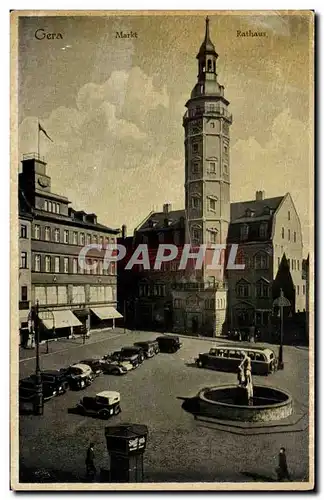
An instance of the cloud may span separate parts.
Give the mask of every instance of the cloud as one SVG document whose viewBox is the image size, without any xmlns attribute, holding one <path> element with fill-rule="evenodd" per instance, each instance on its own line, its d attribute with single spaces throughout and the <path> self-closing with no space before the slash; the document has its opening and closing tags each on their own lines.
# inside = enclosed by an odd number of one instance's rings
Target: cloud
<svg viewBox="0 0 324 500">
<path fill-rule="evenodd" d="M 312 181 L 309 166 L 309 131 L 308 124 L 292 117 L 289 109 L 285 109 L 276 116 L 268 133 L 268 139 L 263 146 L 252 136 L 245 140 L 238 140 L 232 148 L 231 153 L 231 192 L 233 201 L 253 199 L 255 189 L 264 189 L 267 197 L 283 195 L 287 192 L 291 193 L 302 223 L 305 244 L 308 245 L 309 239 L 308 228 L 310 224 L 311 211 L 305 200 L 310 199 L 310 190 Z"/>
</svg>

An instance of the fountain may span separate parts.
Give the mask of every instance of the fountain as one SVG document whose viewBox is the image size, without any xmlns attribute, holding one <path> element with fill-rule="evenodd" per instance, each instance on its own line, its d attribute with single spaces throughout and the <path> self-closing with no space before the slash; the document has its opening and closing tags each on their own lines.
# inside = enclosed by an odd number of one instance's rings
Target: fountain
<svg viewBox="0 0 324 500">
<path fill-rule="evenodd" d="M 251 422 L 264 422 L 280 420 L 289 417 L 292 413 L 292 399 L 289 393 L 272 387 L 253 384 L 251 372 L 251 359 L 246 355 L 238 368 L 238 384 L 205 388 L 200 391 L 197 398 L 197 408 L 199 413 L 209 417 L 213 417 L 220 420 Z"/>
</svg>

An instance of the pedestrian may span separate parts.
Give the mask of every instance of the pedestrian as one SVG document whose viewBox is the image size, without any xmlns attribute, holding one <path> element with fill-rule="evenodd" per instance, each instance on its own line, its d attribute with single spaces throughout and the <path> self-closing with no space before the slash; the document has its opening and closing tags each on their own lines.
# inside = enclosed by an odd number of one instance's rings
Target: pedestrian
<svg viewBox="0 0 324 500">
<path fill-rule="evenodd" d="M 284 447 L 281 447 L 279 453 L 278 457 L 279 461 L 279 464 L 276 470 L 277 474 L 278 481 L 282 481 L 282 480 L 286 479 L 290 480 L 290 475 L 288 469 L 286 455 L 286 451 Z"/>
<path fill-rule="evenodd" d="M 90 477 L 94 478 L 96 474 L 96 468 L 94 464 L 94 443 L 90 443 L 90 444 L 87 450 L 86 457 L 86 472 L 88 477 Z"/>
</svg>

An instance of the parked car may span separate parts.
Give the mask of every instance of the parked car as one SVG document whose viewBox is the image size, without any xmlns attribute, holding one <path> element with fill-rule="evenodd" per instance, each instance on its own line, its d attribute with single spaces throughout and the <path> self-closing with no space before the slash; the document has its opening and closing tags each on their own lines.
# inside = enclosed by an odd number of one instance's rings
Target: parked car
<svg viewBox="0 0 324 500">
<path fill-rule="evenodd" d="M 106 419 L 121 412 L 120 401 L 120 393 L 115 391 L 103 391 L 92 397 L 83 397 L 78 404 L 77 407 L 78 412 L 84 415 L 94 416 L 101 418 Z"/>
<path fill-rule="evenodd" d="M 99 376 L 102 372 L 101 359 L 99 358 L 90 358 L 80 361 L 80 363 L 89 366 L 92 370 L 93 374 L 95 377 Z"/>
<path fill-rule="evenodd" d="M 52 385 L 55 389 L 57 393 L 57 395 L 62 394 L 64 394 L 69 388 L 69 384 L 68 379 L 64 371 L 65 370 L 43 370 L 41 374 L 43 385 L 46 384 Z"/>
<path fill-rule="evenodd" d="M 152 346 L 155 354 L 158 354 L 160 351 L 159 344 L 157 340 L 156 339 L 148 341 Z"/>
<path fill-rule="evenodd" d="M 19 403 L 33 403 L 36 393 L 36 375 L 32 375 L 19 381 Z M 51 383 L 42 382 L 42 387 L 43 397 L 44 401 L 48 400 L 57 395 L 57 391 L 55 386 Z"/>
<path fill-rule="evenodd" d="M 180 341 L 179 337 L 175 336 L 171 336 L 163 335 L 165 336 L 161 336 L 156 339 L 159 345 L 160 352 L 171 353 L 173 353 L 177 351 L 181 348 L 182 343 Z"/>
<path fill-rule="evenodd" d="M 131 355 L 121 351 L 116 351 L 111 354 L 109 354 L 103 358 L 105 360 L 110 359 L 116 361 L 122 361 L 120 362 L 126 361 L 130 362 L 132 364 L 133 368 L 137 368 L 140 364 L 139 359 L 139 355 L 137 354 L 133 354 Z"/>
<path fill-rule="evenodd" d="M 66 375 L 71 389 L 82 389 L 88 386 L 92 383 L 94 377 L 92 370 L 88 365 L 78 363 L 71 366 L 65 370 Z"/>
<path fill-rule="evenodd" d="M 141 348 L 143 350 L 145 357 L 146 358 L 150 358 L 154 356 L 155 355 L 155 351 L 154 347 L 151 342 L 147 341 L 148 342 L 143 341 L 142 342 L 138 342 L 134 343 L 134 346 L 137 347 Z"/>
<path fill-rule="evenodd" d="M 119 361 L 108 358 L 106 359 L 101 361 L 101 368 L 103 373 L 108 374 L 119 375 L 123 375 L 125 374 L 129 371 L 133 369 L 133 366 L 130 362 L 126 361 Z"/>
<path fill-rule="evenodd" d="M 273 351 L 268 348 L 256 348 L 249 346 L 232 346 L 220 345 L 216 348 L 212 348 L 208 353 L 201 353 L 196 360 L 197 367 L 216 369 L 214 370 L 236 372 L 245 354 L 249 356 L 251 360 L 251 364 L 252 374 L 267 375 L 274 372 L 278 366 L 278 361 Z"/>
<path fill-rule="evenodd" d="M 131 356 L 135 354 L 136 355 L 137 354 L 139 359 L 139 363 L 143 363 L 143 362 L 145 358 L 145 353 L 142 347 L 133 345 L 135 346 L 130 346 L 122 347 L 121 352 L 126 354 L 127 355 Z"/>
</svg>

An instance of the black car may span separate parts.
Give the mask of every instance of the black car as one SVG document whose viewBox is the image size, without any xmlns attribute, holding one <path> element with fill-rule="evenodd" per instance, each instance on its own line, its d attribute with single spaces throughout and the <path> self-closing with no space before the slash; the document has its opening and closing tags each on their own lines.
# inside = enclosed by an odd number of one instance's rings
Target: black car
<svg viewBox="0 0 324 500">
<path fill-rule="evenodd" d="M 140 363 L 139 359 L 139 355 L 136 353 L 129 354 L 124 351 L 116 351 L 111 354 L 109 354 L 102 359 L 109 359 L 115 361 L 126 361 L 130 362 L 133 366 L 135 368 L 137 368 Z"/>
<path fill-rule="evenodd" d="M 160 351 L 159 344 L 157 340 L 156 339 L 148 341 L 152 346 L 155 354 L 158 354 Z"/>
<path fill-rule="evenodd" d="M 133 346 L 138 347 L 142 349 L 144 353 L 145 357 L 145 358 L 149 358 L 153 357 L 156 353 L 154 346 L 151 341 L 143 341 L 139 342 L 135 342 Z"/>
<path fill-rule="evenodd" d="M 36 375 L 32 375 L 19 381 L 19 403 L 32 403 L 35 397 L 36 393 Z M 57 391 L 54 385 L 51 383 L 42 382 L 42 389 L 43 397 L 44 401 L 48 400 L 57 395 Z"/>
<path fill-rule="evenodd" d="M 159 348 L 161 352 L 168 353 L 174 353 L 179 350 L 182 344 L 181 343 L 179 337 L 175 336 L 170 336 L 164 335 L 166 336 L 161 336 L 156 339 L 159 345 Z"/>
<path fill-rule="evenodd" d="M 80 361 L 80 364 L 83 364 L 89 366 L 92 370 L 93 374 L 95 377 L 99 376 L 102 372 L 101 360 L 98 358 L 90 358 Z"/>
<path fill-rule="evenodd" d="M 64 370 L 44 370 L 41 374 L 43 384 L 48 384 L 53 386 L 58 394 L 64 394 L 69 388 L 69 383 L 66 375 Z"/>
<path fill-rule="evenodd" d="M 122 347 L 121 352 L 126 354 L 127 356 L 138 355 L 139 363 L 143 363 L 143 362 L 145 358 L 145 353 L 143 348 L 139 346 L 137 346 L 133 345 L 135 346 L 130 346 Z"/>
</svg>

